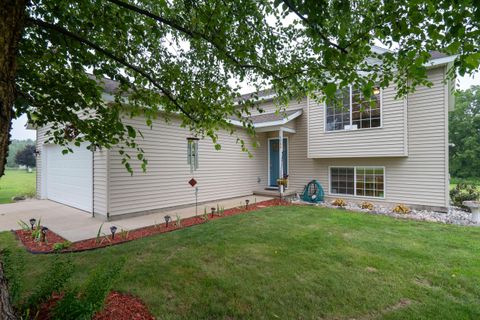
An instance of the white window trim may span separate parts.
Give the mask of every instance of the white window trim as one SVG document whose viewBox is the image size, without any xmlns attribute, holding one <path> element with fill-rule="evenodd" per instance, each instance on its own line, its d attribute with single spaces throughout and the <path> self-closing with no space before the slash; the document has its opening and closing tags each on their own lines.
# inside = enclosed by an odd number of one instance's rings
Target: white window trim
<svg viewBox="0 0 480 320">
<path fill-rule="evenodd" d="M 329 195 L 343 197 L 352 197 L 366 199 L 373 199 L 371 200 L 380 199 L 386 199 L 387 181 L 387 172 L 385 166 L 361 166 L 363 165 L 355 166 L 339 166 L 336 165 L 332 166 L 328 166 L 328 191 Z M 357 168 L 373 169 L 377 168 L 382 168 L 383 170 L 384 181 L 383 184 L 383 197 L 361 196 L 357 194 Z M 354 168 L 354 194 L 343 194 L 333 193 L 331 183 L 332 182 L 331 175 L 331 168 Z"/>
<path fill-rule="evenodd" d="M 327 113 L 326 115 L 327 105 L 325 100 L 323 103 L 323 129 L 324 133 L 337 133 L 341 132 L 360 131 L 371 130 L 382 129 L 383 127 L 383 88 L 380 87 L 380 122 L 380 126 L 376 127 L 364 128 L 351 129 L 335 130 L 327 130 Z M 352 126 L 352 104 L 353 100 L 352 93 L 352 85 L 349 85 L 350 107 L 349 105 L 350 119 L 350 126 Z"/>
</svg>

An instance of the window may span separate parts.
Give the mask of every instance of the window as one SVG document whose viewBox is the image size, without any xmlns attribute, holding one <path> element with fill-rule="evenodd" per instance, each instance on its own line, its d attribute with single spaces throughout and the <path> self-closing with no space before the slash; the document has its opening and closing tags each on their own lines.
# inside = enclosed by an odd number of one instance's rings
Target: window
<svg viewBox="0 0 480 320">
<path fill-rule="evenodd" d="M 356 167 L 356 196 L 377 197 L 384 197 L 384 168 L 366 168 Z"/>
<path fill-rule="evenodd" d="M 354 178 L 355 180 L 354 168 L 346 168 L 340 167 L 338 168 L 331 168 L 331 193 L 340 194 L 354 195 L 354 187 L 355 183 Z"/>
<path fill-rule="evenodd" d="M 326 110 L 327 115 L 327 131 L 345 130 L 345 126 L 349 126 L 351 124 L 350 117 L 350 97 L 349 88 L 339 91 L 338 91 L 336 95 L 336 100 L 328 102 Z"/>
<path fill-rule="evenodd" d="M 336 101 L 329 101 L 326 105 L 326 131 L 332 131 L 358 129 L 372 128 L 381 126 L 381 109 L 380 88 L 376 87 L 373 90 L 372 96 L 367 98 L 358 90 L 349 85 L 349 87 L 337 92 L 336 97 L 337 97 Z"/>
<path fill-rule="evenodd" d="M 330 193 L 333 194 L 352 195 L 366 197 L 371 197 L 384 198 L 384 187 L 385 189 L 384 181 L 385 171 L 383 167 L 330 167 Z"/>
</svg>

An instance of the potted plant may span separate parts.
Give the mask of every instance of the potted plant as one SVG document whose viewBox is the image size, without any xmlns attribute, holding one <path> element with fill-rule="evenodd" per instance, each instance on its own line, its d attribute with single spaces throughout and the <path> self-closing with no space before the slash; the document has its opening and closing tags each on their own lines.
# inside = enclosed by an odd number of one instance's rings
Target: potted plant
<svg viewBox="0 0 480 320">
<path fill-rule="evenodd" d="M 277 182 L 278 186 L 284 186 L 286 188 L 288 184 L 288 175 L 284 175 L 284 177 L 282 178 L 277 179 Z"/>
</svg>

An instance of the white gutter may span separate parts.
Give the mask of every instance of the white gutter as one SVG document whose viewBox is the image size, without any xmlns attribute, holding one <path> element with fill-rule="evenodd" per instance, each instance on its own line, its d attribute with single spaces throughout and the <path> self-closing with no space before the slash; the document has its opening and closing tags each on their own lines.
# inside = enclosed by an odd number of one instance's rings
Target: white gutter
<svg viewBox="0 0 480 320">
<path fill-rule="evenodd" d="M 429 67 L 439 66 L 442 65 L 447 64 L 452 62 L 456 59 L 458 55 L 451 55 L 453 56 L 449 56 L 432 60 L 431 60 L 424 64 L 424 66 Z"/>
<path fill-rule="evenodd" d="M 260 128 L 283 125 L 298 117 L 302 114 L 303 111 L 301 109 L 281 120 L 267 122 L 263 122 L 255 124 L 253 124 L 254 129 L 255 128 Z M 227 123 L 228 122 L 236 126 L 243 127 L 243 124 L 239 121 L 237 120 L 227 119 Z"/>
</svg>

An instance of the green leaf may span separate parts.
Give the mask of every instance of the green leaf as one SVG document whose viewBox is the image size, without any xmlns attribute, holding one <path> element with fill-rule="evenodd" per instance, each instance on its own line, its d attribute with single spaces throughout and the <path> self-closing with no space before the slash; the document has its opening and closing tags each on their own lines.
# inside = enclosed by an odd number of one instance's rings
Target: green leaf
<svg viewBox="0 0 480 320">
<path fill-rule="evenodd" d="M 327 96 L 328 97 L 333 97 L 335 94 L 337 90 L 337 87 L 335 83 L 328 83 L 324 88 L 324 92 Z"/>
<path fill-rule="evenodd" d="M 126 127 L 128 132 L 128 136 L 133 139 L 137 138 L 136 137 L 136 131 L 132 126 L 128 125 Z"/>
</svg>

